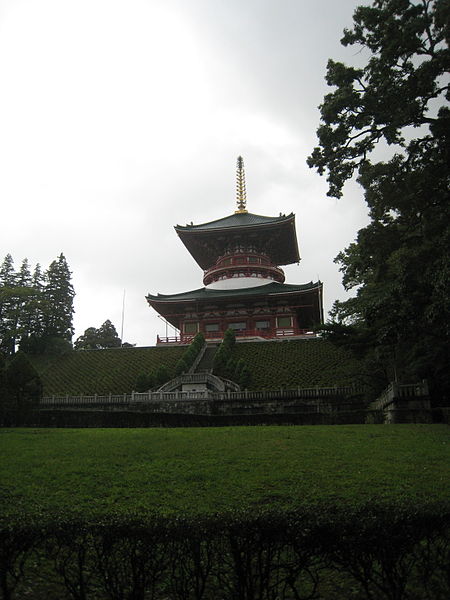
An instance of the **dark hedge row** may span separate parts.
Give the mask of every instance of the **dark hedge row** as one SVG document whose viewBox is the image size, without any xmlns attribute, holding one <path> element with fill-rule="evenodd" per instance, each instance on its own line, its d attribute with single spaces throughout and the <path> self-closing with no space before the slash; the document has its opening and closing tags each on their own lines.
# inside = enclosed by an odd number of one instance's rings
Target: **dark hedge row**
<svg viewBox="0 0 450 600">
<path fill-rule="evenodd" d="M 161 412 L 94 410 L 47 409 L 39 411 L 31 411 L 22 422 L 22 426 L 28 427 L 63 428 L 83 428 L 87 427 L 100 428 L 165 427 L 213 427 L 236 426 L 275 425 L 323 425 L 362 424 L 366 422 L 367 412 L 362 409 L 334 411 L 328 414 L 315 412 L 307 413 L 263 413 L 259 411 L 252 414 L 230 414 L 230 407 L 225 407 L 229 414 L 188 414 Z"/>
<path fill-rule="evenodd" d="M 49 521 L 43 517 L 4 525 L 1 529 L 1 590 L 4 598 L 72 598 L 78 600 L 108 598 L 115 600 L 165 599 L 182 600 L 276 600 L 326 598 L 357 598 L 397 600 L 446 599 L 450 596 L 450 506 L 379 506 L 373 505 L 353 509 L 331 506 L 310 507 L 290 513 L 261 512 L 256 516 L 233 514 L 178 519 L 114 517 L 103 519 L 73 518 L 55 516 Z"/>
</svg>

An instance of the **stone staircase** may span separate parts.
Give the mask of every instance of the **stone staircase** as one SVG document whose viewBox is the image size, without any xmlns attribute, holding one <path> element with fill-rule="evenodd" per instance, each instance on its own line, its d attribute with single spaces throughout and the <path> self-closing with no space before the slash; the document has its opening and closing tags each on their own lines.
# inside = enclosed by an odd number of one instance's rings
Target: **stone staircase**
<svg viewBox="0 0 450 600">
<path fill-rule="evenodd" d="M 200 361 L 196 367 L 195 370 L 196 373 L 212 373 L 214 356 L 217 350 L 218 345 L 208 345 L 206 348 L 204 353 Z"/>
</svg>

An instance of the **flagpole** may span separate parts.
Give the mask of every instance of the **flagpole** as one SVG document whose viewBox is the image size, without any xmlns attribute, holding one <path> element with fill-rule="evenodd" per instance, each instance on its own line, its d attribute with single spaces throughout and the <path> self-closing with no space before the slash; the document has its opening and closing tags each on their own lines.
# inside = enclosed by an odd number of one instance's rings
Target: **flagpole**
<svg viewBox="0 0 450 600">
<path fill-rule="evenodd" d="M 123 345 L 123 340 L 124 322 L 125 302 L 125 298 L 126 292 L 124 288 L 123 293 L 122 308 L 121 327 L 121 337 L 120 335 L 121 341 L 121 345 Z"/>
</svg>

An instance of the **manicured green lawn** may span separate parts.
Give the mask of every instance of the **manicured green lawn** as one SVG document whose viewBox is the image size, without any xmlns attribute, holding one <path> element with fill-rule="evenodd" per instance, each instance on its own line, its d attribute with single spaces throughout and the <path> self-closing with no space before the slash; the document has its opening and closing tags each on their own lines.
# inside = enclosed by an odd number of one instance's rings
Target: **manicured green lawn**
<svg viewBox="0 0 450 600">
<path fill-rule="evenodd" d="M 450 499 L 450 427 L 443 425 L 356 425 L 352 426 L 252 427 L 154 429 L 0 429 L 0 496 L 3 516 L 10 516 L 57 509 L 67 513 L 79 511 L 94 513 L 151 511 L 162 514 L 207 513 L 241 508 L 255 510 L 267 506 L 294 507 L 304 503 L 334 501 L 355 504 L 374 498 L 391 502 L 409 498 L 421 502 Z"/>
</svg>

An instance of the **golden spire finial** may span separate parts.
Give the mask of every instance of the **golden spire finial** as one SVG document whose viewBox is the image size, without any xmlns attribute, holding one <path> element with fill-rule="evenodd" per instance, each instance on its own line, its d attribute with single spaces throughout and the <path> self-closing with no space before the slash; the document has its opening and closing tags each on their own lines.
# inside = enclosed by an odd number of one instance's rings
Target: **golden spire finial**
<svg viewBox="0 0 450 600">
<path fill-rule="evenodd" d="M 237 160 L 237 168 L 236 193 L 237 209 L 234 214 L 240 214 L 248 212 L 246 208 L 246 194 L 245 175 L 244 168 L 243 159 L 240 155 Z"/>
</svg>

